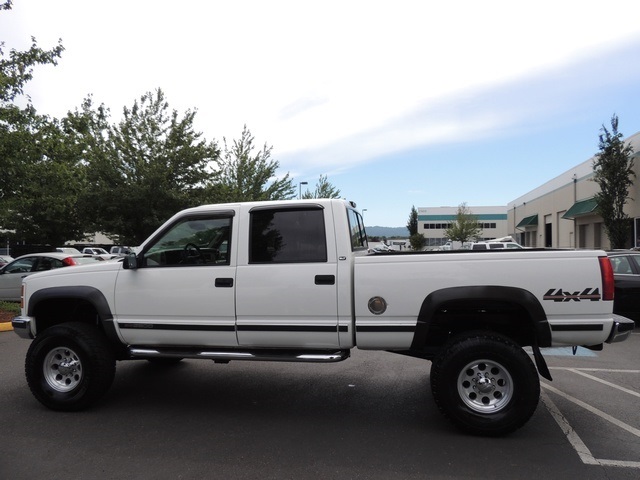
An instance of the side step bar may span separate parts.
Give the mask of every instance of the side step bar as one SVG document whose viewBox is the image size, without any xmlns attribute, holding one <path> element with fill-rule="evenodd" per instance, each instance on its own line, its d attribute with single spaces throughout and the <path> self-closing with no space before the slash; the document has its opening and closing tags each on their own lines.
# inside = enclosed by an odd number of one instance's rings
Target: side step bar
<svg viewBox="0 0 640 480">
<path fill-rule="evenodd" d="M 131 358 L 149 359 L 154 358 L 178 358 L 207 359 L 222 363 L 227 363 L 232 360 L 259 361 L 302 362 L 321 363 L 331 363 L 346 360 L 350 355 L 350 350 L 304 350 L 270 349 L 243 350 L 239 349 L 195 349 L 175 347 L 159 347 L 136 346 L 128 348 Z"/>
</svg>

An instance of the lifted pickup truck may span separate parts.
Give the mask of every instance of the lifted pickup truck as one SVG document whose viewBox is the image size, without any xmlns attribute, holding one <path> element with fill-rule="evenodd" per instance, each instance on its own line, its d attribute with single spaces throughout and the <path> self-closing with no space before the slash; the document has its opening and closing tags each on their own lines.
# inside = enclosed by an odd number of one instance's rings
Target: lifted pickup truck
<svg viewBox="0 0 640 480">
<path fill-rule="evenodd" d="M 624 340 L 634 323 L 612 314 L 614 286 L 611 264 L 603 252 L 526 250 L 486 252 L 437 252 L 368 254 L 365 228 L 354 204 L 341 200 L 305 200 L 211 205 L 184 210 L 170 219 L 134 252 L 120 261 L 36 274 L 24 279 L 22 313 L 12 321 L 14 329 L 23 338 L 33 339 L 26 357 L 26 378 L 33 395 L 44 405 L 55 410 L 80 410 L 105 395 L 114 379 L 116 360 L 144 359 L 163 364 L 198 358 L 224 363 L 234 360 L 259 360 L 305 362 L 334 362 L 347 359 L 351 348 L 389 351 L 432 361 L 430 384 L 437 406 L 455 425 L 472 434 L 503 435 L 524 425 L 536 409 L 540 392 L 538 374 L 551 379 L 540 348 L 555 345 L 583 345 L 599 350 L 603 343 Z M 534 361 L 523 348 L 530 347 Z"/>
</svg>

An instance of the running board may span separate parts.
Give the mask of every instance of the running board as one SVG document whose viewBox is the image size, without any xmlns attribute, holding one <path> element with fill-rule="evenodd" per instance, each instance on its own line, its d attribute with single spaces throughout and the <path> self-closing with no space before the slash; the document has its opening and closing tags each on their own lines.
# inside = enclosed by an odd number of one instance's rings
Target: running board
<svg viewBox="0 0 640 480">
<path fill-rule="evenodd" d="M 321 363 L 331 363 L 346 360 L 350 355 L 350 350 L 304 350 L 270 349 L 243 350 L 239 349 L 194 349 L 175 347 L 129 347 L 130 358 L 148 359 L 153 358 L 177 358 L 208 359 L 222 363 L 226 363 L 232 360 L 259 361 L 302 362 Z"/>
</svg>

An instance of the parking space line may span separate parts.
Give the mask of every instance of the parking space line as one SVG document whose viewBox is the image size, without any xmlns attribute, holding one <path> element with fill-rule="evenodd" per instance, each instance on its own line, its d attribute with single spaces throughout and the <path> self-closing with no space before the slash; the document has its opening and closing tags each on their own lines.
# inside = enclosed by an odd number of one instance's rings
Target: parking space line
<svg viewBox="0 0 640 480">
<path fill-rule="evenodd" d="M 543 382 L 540 384 L 545 388 L 559 395 L 577 405 L 583 408 L 605 420 L 640 438 L 640 430 L 625 423 L 598 409 L 590 405 Z"/>
<path fill-rule="evenodd" d="M 590 368 L 586 368 L 564 367 L 549 367 L 550 370 L 573 370 L 580 371 L 601 372 L 624 373 L 640 373 L 640 370 L 618 369 L 610 369 Z"/>
<path fill-rule="evenodd" d="M 567 370 L 595 381 L 611 387 L 629 394 L 640 398 L 640 393 L 633 391 L 612 383 L 594 376 L 584 372 L 577 369 L 571 368 Z"/>
<path fill-rule="evenodd" d="M 541 396 L 543 402 L 550 413 L 565 435 L 583 463 L 589 465 L 612 466 L 616 467 L 635 468 L 640 469 L 640 462 L 624 461 L 604 459 L 597 459 L 593 456 L 588 448 L 575 431 L 550 398 L 547 393 L 543 390 Z M 573 398 L 542 382 L 542 386 L 565 397 Z"/>
</svg>

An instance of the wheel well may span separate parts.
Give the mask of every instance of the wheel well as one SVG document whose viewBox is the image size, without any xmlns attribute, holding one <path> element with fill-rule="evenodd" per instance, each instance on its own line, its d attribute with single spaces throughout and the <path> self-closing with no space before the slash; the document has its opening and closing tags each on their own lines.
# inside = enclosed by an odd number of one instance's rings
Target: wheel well
<svg viewBox="0 0 640 480">
<path fill-rule="evenodd" d="M 551 346 L 551 334 L 544 310 L 534 295 L 527 291 L 519 288 L 500 286 L 472 286 L 447 288 L 433 292 L 425 298 L 420 311 L 416 330 L 411 348 L 414 353 L 423 352 L 423 355 L 434 355 L 453 337 L 469 331 L 483 331 L 499 333 L 521 346 Z"/>
<path fill-rule="evenodd" d="M 76 298 L 53 298 L 40 301 L 33 310 L 33 315 L 36 321 L 36 331 L 40 332 L 52 326 L 71 321 L 86 323 L 95 325 L 99 325 L 99 321 L 97 309 L 87 300 Z"/>
<path fill-rule="evenodd" d="M 429 347 L 444 345 L 448 340 L 465 332 L 482 330 L 502 334 L 521 346 L 529 346 L 534 344 L 536 340 L 536 333 L 533 320 L 527 310 L 521 305 L 504 301 L 468 300 L 466 301 L 457 301 L 443 304 L 435 313 L 429 324 L 425 345 Z"/>
</svg>

